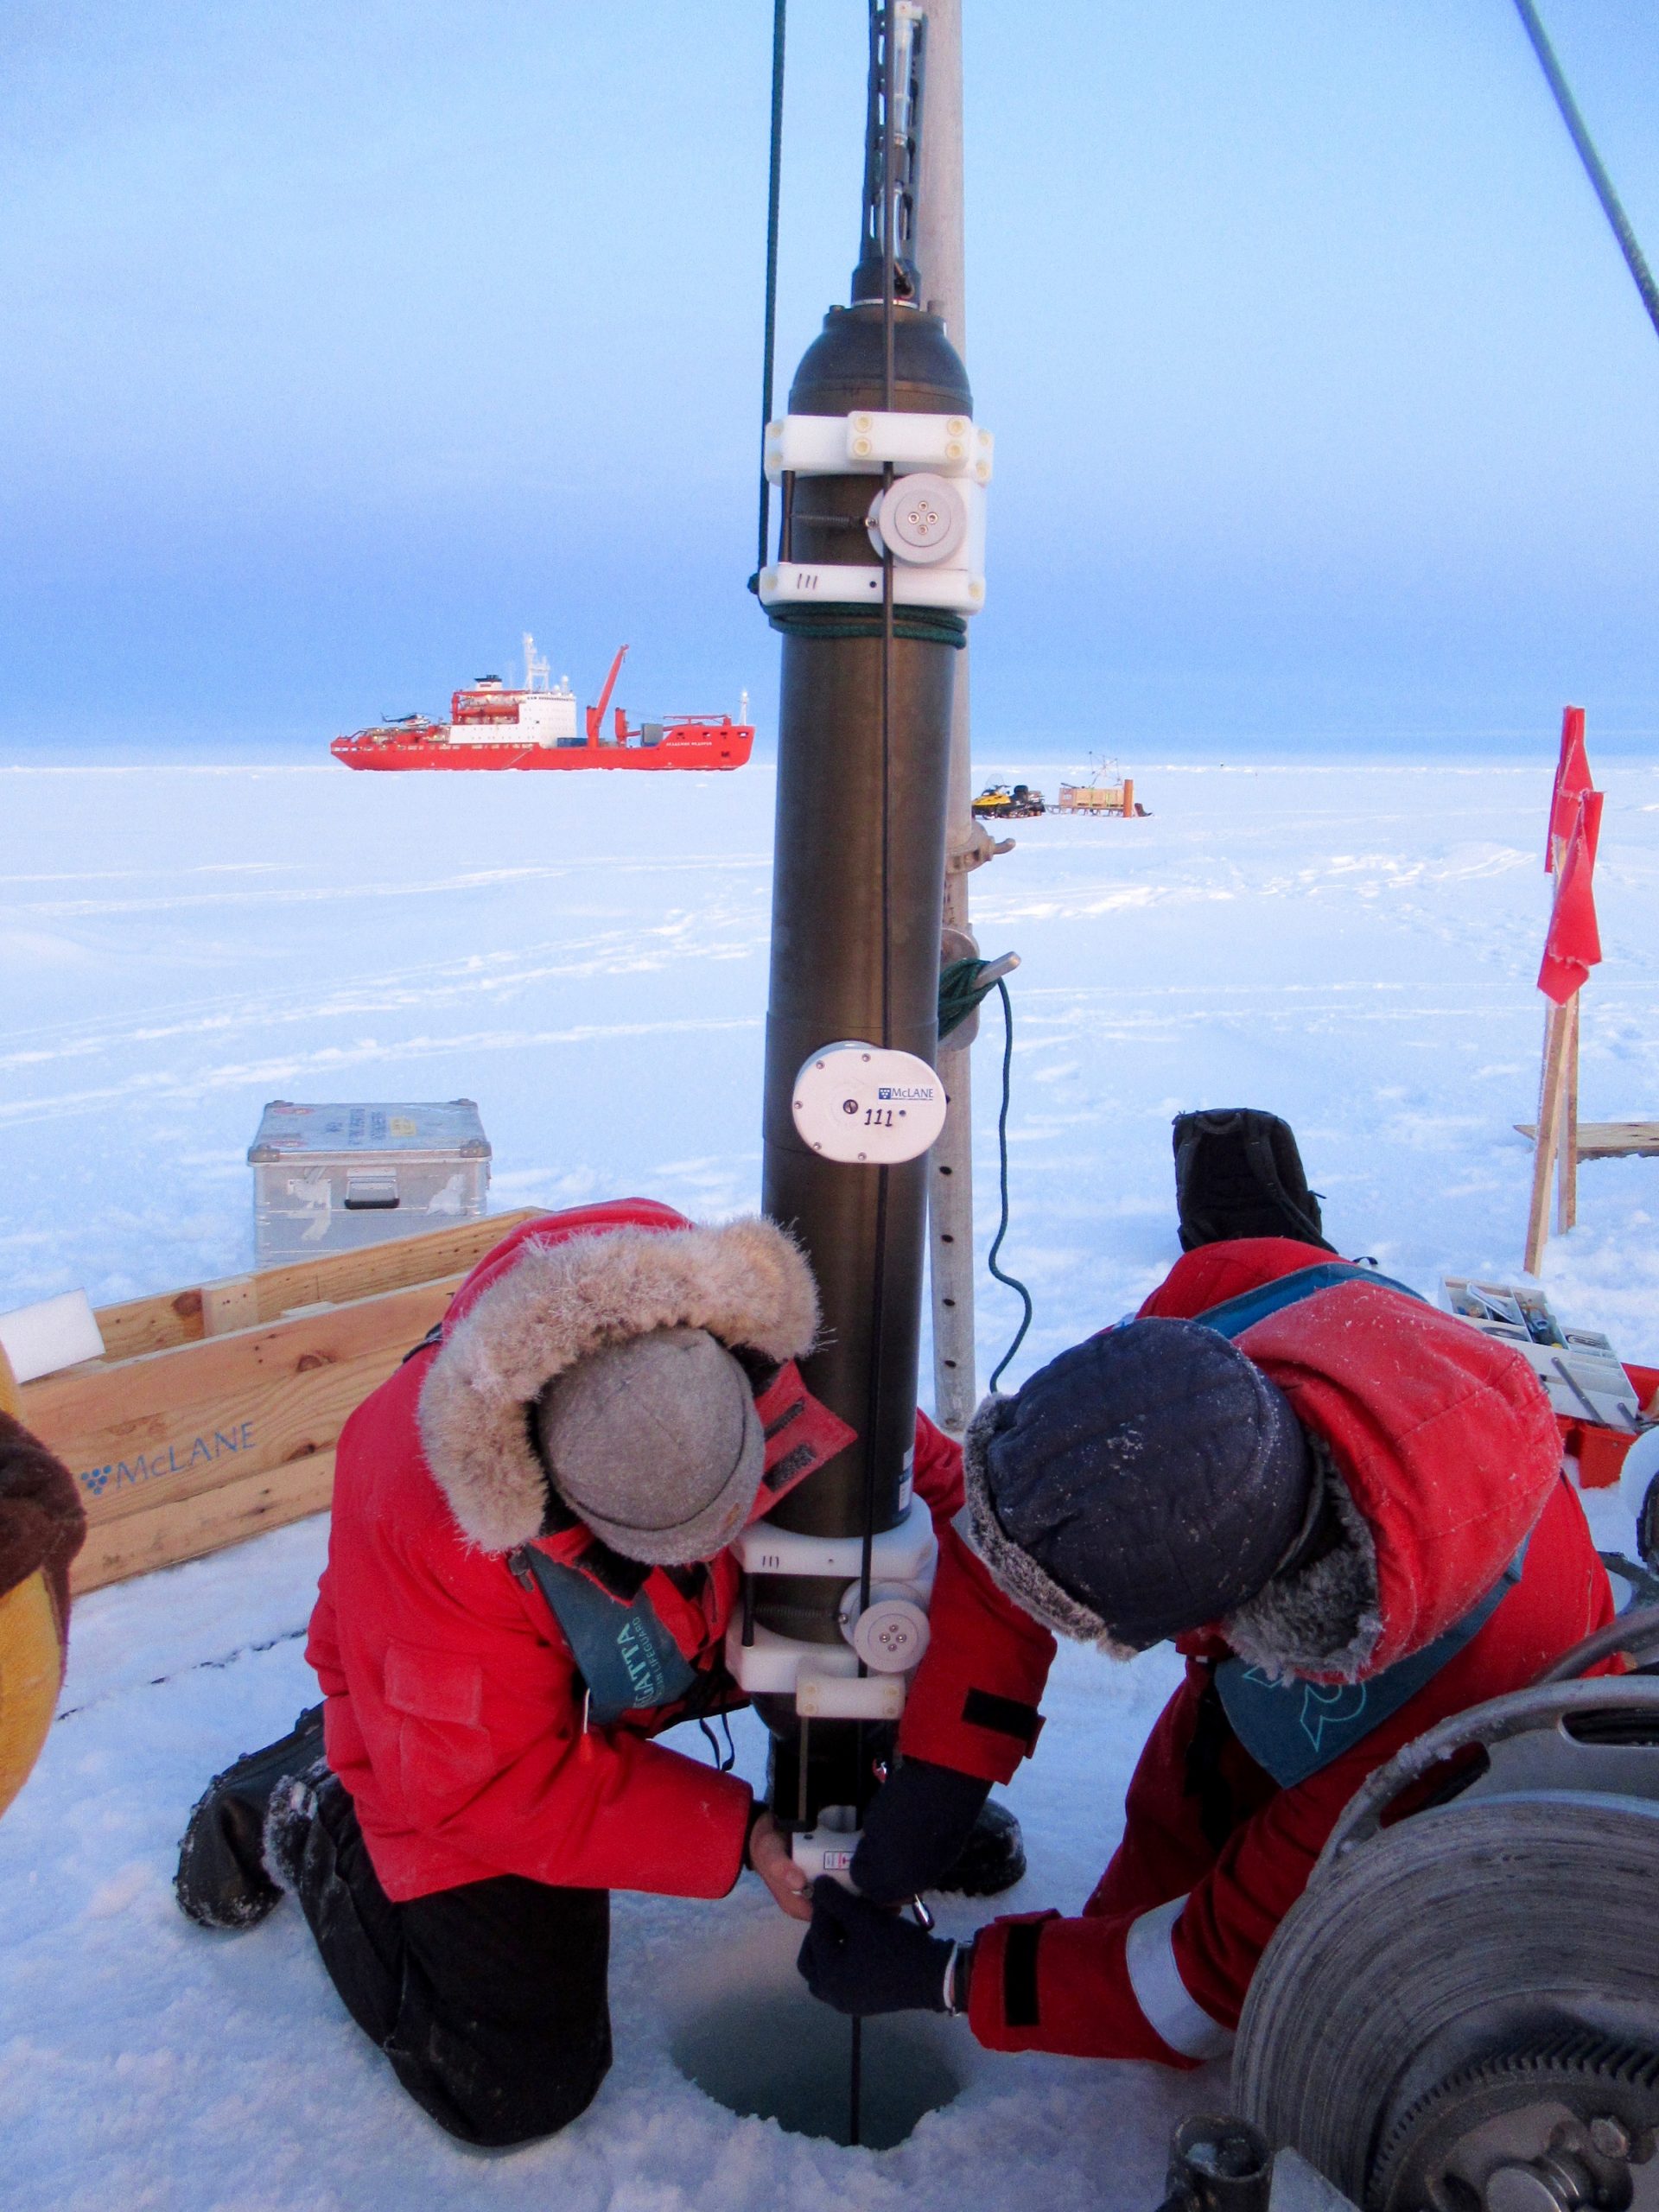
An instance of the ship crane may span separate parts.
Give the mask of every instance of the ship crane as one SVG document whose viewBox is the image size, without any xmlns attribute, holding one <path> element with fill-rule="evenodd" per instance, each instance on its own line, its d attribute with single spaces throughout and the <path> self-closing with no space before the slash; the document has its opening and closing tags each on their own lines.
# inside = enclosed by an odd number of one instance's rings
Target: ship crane
<svg viewBox="0 0 1659 2212">
<path fill-rule="evenodd" d="M 616 652 L 597 703 L 586 709 L 586 730 L 588 745 L 597 745 L 602 741 L 601 732 L 604 716 L 610 702 L 621 665 L 629 647 L 626 643 Z"/>
</svg>

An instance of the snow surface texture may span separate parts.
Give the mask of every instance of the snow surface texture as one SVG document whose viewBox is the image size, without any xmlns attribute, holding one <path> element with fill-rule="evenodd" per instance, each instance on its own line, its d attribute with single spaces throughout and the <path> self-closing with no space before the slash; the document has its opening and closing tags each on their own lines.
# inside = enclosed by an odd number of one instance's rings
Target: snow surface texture
<svg viewBox="0 0 1659 2212">
<path fill-rule="evenodd" d="M 266 1098 L 476 1097 L 496 1148 L 495 1206 L 643 1192 L 712 1217 L 753 1204 L 766 969 L 772 777 L 377 778 L 310 769 L 3 770 L 0 1307 L 84 1284 L 98 1303 L 245 1268 L 252 1256 L 248 1144 Z M 410 2106 L 338 2005 L 291 1906 L 249 1935 L 216 1939 L 185 1924 L 170 1896 L 177 1834 L 211 1773 L 284 1729 L 314 1690 L 300 1652 L 325 1529 L 315 1522 L 79 1605 L 61 1723 L 0 1832 L 0 2191 L 5 2205 L 289 2212 L 386 2207 L 826 2212 L 833 2205 L 1141 2212 L 1157 2202 L 1173 2119 L 1227 2102 L 1227 2076 L 981 2053 L 958 2023 L 938 2027 L 964 2088 L 892 2152 L 847 2152 L 728 2114 L 680 2076 L 671 2048 L 687 2013 L 735 1985 L 788 1988 L 794 1937 L 749 1879 L 719 1905 L 620 1898 L 612 1977 L 619 2059 L 593 2110 L 558 2140 L 503 2158 L 458 2148 Z M 1433 1293 L 1441 1271 L 1514 1273 L 1523 1234 L 1531 1154 L 1510 1125 L 1533 1116 L 1542 1006 L 1533 988 L 1548 889 L 1539 862 L 1549 763 L 1138 769 L 1148 821 L 1020 823 L 1018 849 L 975 880 L 976 919 L 987 952 L 1018 949 L 1009 1264 L 1033 1284 L 1038 1321 L 1010 1380 L 1137 1302 L 1176 1255 L 1167 1122 L 1181 1108 L 1250 1103 L 1281 1111 L 1297 1130 L 1335 1243 Z M 1166 1653 L 1122 1666 L 1069 1652 L 1055 1673 L 1041 1752 L 1008 1794 L 1026 1823 L 1033 1870 L 1013 1905 L 1078 1907 L 1112 1848 L 1132 1758 L 1176 1672 Z M 1659 772 L 1603 763 L 1609 802 L 1598 880 L 1605 960 L 1586 999 L 1583 1092 L 1586 1118 L 1659 1112 L 1653 912 L 1659 876 Z M 1550 1245 L 1545 1280 L 1567 1319 L 1607 1328 L 1627 1356 L 1659 1360 L 1658 1162 L 1587 1166 L 1576 1234 Z M 994 1007 L 977 1056 L 980 1250 L 995 1224 L 995 1087 L 1001 1039 Z M 987 1281 L 978 1301 L 983 1369 L 1007 1341 L 1015 1301 Z M 1630 1548 L 1630 1499 L 1591 1500 L 1600 1541 Z M 760 1731 L 738 1722 L 741 1770 L 760 1773 Z M 1052 792 L 1059 769 L 1017 772 Z"/>
</svg>

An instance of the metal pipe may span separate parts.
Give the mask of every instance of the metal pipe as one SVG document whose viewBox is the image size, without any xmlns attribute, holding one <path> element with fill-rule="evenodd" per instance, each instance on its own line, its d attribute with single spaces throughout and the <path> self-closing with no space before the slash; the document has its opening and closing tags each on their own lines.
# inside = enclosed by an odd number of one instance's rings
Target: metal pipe
<svg viewBox="0 0 1659 2212">
<path fill-rule="evenodd" d="M 766 263 L 764 308 L 762 442 L 772 417 L 774 384 L 776 308 L 786 19 L 786 0 L 774 0 L 772 67 Z M 763 465 L 760 473 L 759 499 L 757 572 L 766 565 L 769 551 L 769 481 Z"/>
<path fill-rule="evenodd" d="M 860 1533 L 867 1479 L 873 1486 L 876 1532 L 895 1525 L 912 1439 L 928 1169 L 925 1159 L 879 1171 L 824 1161 L 804 1147 L 791 1112 L 797 1073 L 813 1052 L 840 1039 L 875 1039 L 931 1061 L 934 1058 L 954 647 L 908 634 L 899 604 L 886 682 L 878 623 L 849 607 L 844 635 L 784 633 L 761 1202 L 770 1216 L 798 1228 L 818 1277 L 825 1318 L 824 1343 L 804 1369 L 809 1387 L 861 1433 L 860 1441 L 782 1503 L 773 1516 L 781 1526 L 822 1537 Z M 790 391 L 791 412 L 836 416 L 883 406 L 886 380 L 881 308 L 872 303 L 830 311 Z M 969 413 L 972 395 L 938 317 L 901 306 L 894 320 L 893 412 Z M 792 524 L 796 560 L 859 561 L 856 534 L 827 526 L 834 517 L 862 518 L 871 480 L 838 475 L 805 480 Z M 879 1301 L 883 1319 L 880 1376 L 873 1395 L 873 1311 Z M 878 1254 L 879 1174 L 887 1176 L 886 1219 Z M 832 1610 L 817 1641 L 838 1641 Z M 893 824 L 883 867 L 883 812 Z M 891 740 L 883 758 L 883 704 Z"/>
<path fill-rule="evenodd" d="M 950 1103 L 945 1128 L 929 1156 L 929 1267 L 931 1306 L 935 1418 L 950 1434 L 963 1434 L 976 1403 L 971 1053 L 968 1039 L 941 1048 L 937 1063 Z M 926 65 L 927 124 L 919 151 L 916 228 L 918 263 L 925 275 L 926 305 L 941 316 L 958 356 L 965 361 L 965 240 L 961 0 L 927 0 Z M 988 855 L 988 842 L 972 817 L 969 647 L 957 655 L 953 695 L 946 815 L 946 871 L 943 909 L 944 927 L 971 936 L 969 890 L 969 868 Z"/>
</svg>

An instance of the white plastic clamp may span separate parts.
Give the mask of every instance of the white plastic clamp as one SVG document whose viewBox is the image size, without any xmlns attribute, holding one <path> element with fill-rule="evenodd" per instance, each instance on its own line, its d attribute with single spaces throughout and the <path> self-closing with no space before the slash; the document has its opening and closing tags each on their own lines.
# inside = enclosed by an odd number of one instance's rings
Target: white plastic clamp
<svg viewBox="0 0 1659 2212">
<path fill-rule="evenodd" d="M 924 1503 L 912 1498 L 899 1523 L 874 1537 L 871 1548 L 872 1606 L 861 1616 L 858 1611 L 863 1549 L 861 1537 L 821 1539 L 758 1522 L 742 1532 L 733 1547 L 746 1575 L 785 1574 L 844 1580 L 848 1585 L 840 1606 L 843 1644 L 809 1643 L 753 1624 L 747 1643 L 736 1617 L 728 1628 L 726 1665 L 745 1691 L 792 1695 L 806 1718 L 897 1719 L 903 1711 L 906 1674 L 919 1662 L 926 1645 L 925 1608 L 938 1554 L 931 1515 Z M 858 1648 L 861 1629 L 870 1650 Z M 859 1675 L 861 1658 L 872 1671 Z"/>
<path fill-rule="evenodd" d="M 985 601 L 985 491 L 993 473 L 994 438 L 967 416 L 861 410 L 844 416 L 788 415 L 767 424 L 764 464 L 768 480 L 776 484 L 785 474 L 879 476 L 890 466 L 897 480 L 873 502 L 867 524 L 876 551 L 891 553 L 897 567 L 895 594 L 902 605 L 969 615 L 980 610 Z M 883 571 L 863 565 L 779 562 L 762 568 L 756 585 L 762 605 L 876 605 L 883 600 Z"/>
<path fill-rule="evenodd" d="M 769 481 L 777 485 L 784 474 L 880 474 L 889 464 L 899 474 L 922 469 L 988 486 L 993 474 L 994 437 L 965 416 L 857 410 L 846 416 L 786 415 L 768 423 L 765 435 L 765 470 Z"/>
</svg>

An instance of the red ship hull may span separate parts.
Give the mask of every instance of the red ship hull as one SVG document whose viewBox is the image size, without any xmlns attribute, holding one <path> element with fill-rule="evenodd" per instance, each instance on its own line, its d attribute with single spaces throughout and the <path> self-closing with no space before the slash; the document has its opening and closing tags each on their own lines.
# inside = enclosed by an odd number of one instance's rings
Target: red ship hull
<svg viewBox="0 0 1659 2212">
<path fill-rule="evenodd" d="M 666 726 L 661 741 L 655 744 L 604 742 L 548 746 L 512 741 L 468 743 L 461 737 L 417 737 L 400 733 L 366 732 L 334 740 L 330 748 L 334 757 L 353 769 L 386 772 L 420 771 L 558 771 L 591 769 L 653 772 L 677 770 L 725 771 L 741 767 L 749 761 L 754 736 L 753 726 L 722 721 Z"/>
</svg>

